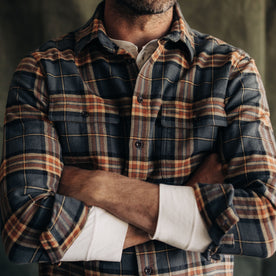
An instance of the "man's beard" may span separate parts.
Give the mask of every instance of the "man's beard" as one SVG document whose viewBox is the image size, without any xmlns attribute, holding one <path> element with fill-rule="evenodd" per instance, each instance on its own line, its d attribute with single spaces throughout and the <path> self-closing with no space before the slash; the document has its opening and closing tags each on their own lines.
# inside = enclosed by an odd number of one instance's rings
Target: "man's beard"
<svg viewBox="0 0 276 276">
<path fill-rule="evenodd" d="M 133 15 L 145 15 L 158 14 L 163 13 L 169 10 L 177 1 L 178 0 L 115 0 L 117 4 L 117 5 L 126 7 Z"/>
</svg>

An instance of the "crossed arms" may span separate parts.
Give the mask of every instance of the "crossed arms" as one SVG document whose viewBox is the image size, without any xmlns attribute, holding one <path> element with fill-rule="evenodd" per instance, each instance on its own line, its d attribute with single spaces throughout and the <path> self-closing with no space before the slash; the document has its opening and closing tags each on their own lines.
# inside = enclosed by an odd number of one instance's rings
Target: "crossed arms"
<svg viewBox="0 0 276 276">
<path fill-rule="evenodd" d="M 74 171 L 80 177 L 87 177 L 82 184 L 75 180 L 72 186 L 71 180 L 74 168 L 63 167 L 63 158 L 59 138 L 55 128 L 48 116 L 48 98 L 44 75 L 40 65 L 34 57 L 27 57 L 19 66 L 12 82 L 7 105 L 3 159 L 0 172 L 1 192 L 1 227 L 4 246 L 11 260 L 21 263 L 34 262 L 58 262 L 84 227 L 90 206 L 94 204 L 107 210 L 131 225 L 126 241 L 125 247 L 144 242 L 147 238 L 144 233 L 136 233 L 137 228 L 145 232 L 154 233 L 158 211 L 158 187 L 135 179 L 128 179 L 122 176 L 96 171 Z M 275 231 L 276 227 L 275 204 L 275 181 L 276 175 L 275 144 L 266 101 L 260 79 L 251 60 L 245 58 L 236 63 L 229 82 L 225 110 L 227 117 L 227 127 L 222 127 L 220 146 L 228 167 L 224 181 L 217 182 L 202 180 L 200 175 L 210 175 L 199 170 L 191 184 L 194 190 L 199 210 L 206 224 L 209 233 L 218 253 L 227 254 L 243 254 L 264 257 L 271 256 L 275 250 Z M 126 180 L 130 187 L 135 186 L 136 193 L 122 188 Z M 149 208 L 145 210 L 142 204 L 136 203 L 136 199 L 143 202 Z M 228 240 L 227 246 L 221 247 L 226 236 Z M 123 200 L 118 203 L 118 192 Z M 248 227 L 257 230 L 248 232 Z M 150 200 L 146 201 L 144 191 Z M 71 195 L 66 197 L 60 193 Z M 69 190 L 74 187 L 79 190 Z M 206 165 L 207 171 L 211 169 Z M 135 193 L 135 199 L 131 198 Z M 230 247 L 229 238 L 232 242 Z"/>
<path fill-rule="evenodd" d="M 89 206 L 96 206 L 106 210 L 115 216 L 130 224 L 128 230 L 124 246 L 125 248 L 143 243 L 150 240 L 148 234 L 153 235 L 155 231 L 158 217 L 159 195 L 159 189 L 158 185 L 149 183 L 135 179 L 133 179 L 117 174 L 104 171 L 92 171 L 79 169 L 75 167 L 65 167 L 63 173 L 58 192 L 67 196 L 70 196 L 82 201 Z M 200 167 L 187 184 L 188 186 L 192 186 L 198 182 L 213 184 L 223 182 L 224 178 L 222 171 L 222 166 L 216 154 L 211 154 Z"/>
</svg>

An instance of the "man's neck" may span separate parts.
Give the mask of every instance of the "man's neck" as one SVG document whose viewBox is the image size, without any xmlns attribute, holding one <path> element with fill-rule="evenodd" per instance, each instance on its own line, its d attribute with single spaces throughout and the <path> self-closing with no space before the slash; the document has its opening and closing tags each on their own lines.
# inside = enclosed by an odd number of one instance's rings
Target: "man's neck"
<svg viewBox="0 0 276 276">
<path fill-rule="evenodd" d="M 154 39 L 157 39 L 165 35 L 169 31 L 171 24 L 173 16 L 173 8 L 171 8 L 167 11 L 163 13 L 159 14 L 147 15 L 141 15 L 137 16 L 133 15 L 127 11 L 125 7 L 119 6 L 116 3 L 116 1 L 110 0 L 105 0 L 105 12 L 104 14 L 105 26 L 107 33 L 111 38 L 120 40 L 124 40 L 129 41 L 135 44 L 140 49 L 148 42 Z"/>
</svg>

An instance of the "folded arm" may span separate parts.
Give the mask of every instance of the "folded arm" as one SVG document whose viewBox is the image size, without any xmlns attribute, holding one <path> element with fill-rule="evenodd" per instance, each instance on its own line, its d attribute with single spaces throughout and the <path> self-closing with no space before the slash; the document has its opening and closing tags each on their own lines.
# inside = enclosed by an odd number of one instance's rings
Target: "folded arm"
<svg viewBox="0 0 276 276">
<path fill-rule="evenodd" d="M 268 257 L 274 254 L 276 246 L 276 155 L 274 135 L 269 116 L 269 111 L 262 81 L 253 60 L 244 53 L 231 69 L 225 100 L 225 107 L 227 126 L 221 128 L 218 137 L 218 148 L 223 160 L 228 165 L 224 183 L 209 185 L 203 182 L 199 182 L 194 186 L 199 209 L 207 225 L 213 244 L 209 254 L 229 254 L 246 255 L 260 257 Z"/>
<path fill-rule="evenodd" d="M 73 198 L 64 196 L 57 193 L 60 178 L 63 168 L 62 154 L 58 136 L 55 128 L 48 118 L 48 98 L 45 77 L 39 62 L 32 55 L 22 60 L 17 69 L 12 80 L 8 97 L 4 127 L 4 143 L 3 160 L 0 170 L 0 177 L 1 227 L 4 247 L 11 261 L 19 263 L 40 262 L 58 262 L 66 250 L 73 242 L 85 224 L 89 208 L 79 201 Z"/>
<path fill-rule="evenodd" d="M 200 251 L 208 245 L 210 241 L 204 232 L 206 227 L 199 217 L 195 222 L 199 224 L 194 227 L 190 226 L 191 220 L 194 220 L 193 216 L 198 212 L 194 195 L 192 188 L 186 187 L 173 187 L 165 185 L 160 188 L 164 195 L 160 198 L 164 201 L 160 205 L 159 186 L 135 179 L 132 179 L 121 175 L 103 171 L 92 171 L 80 169 L 76 167 L 71 167 L 65 166 L 63 172 L 59 189 L 59 193 L 76 198 L 84 202 L 86 205 L 97 206 L 106 210 L 122 220 L 128 222 L 129 226 L 124 245 L 125 248 L 143 243 L 150 240 L 148 233 L 156 236 L 161 237 L 161 241 L 167 242 L 172 245 L 186 249 L 191 242 L 187 243 L 187 241 L 192 239 L 192 234 L 200 235 L 194 238 L 199 242 L 193 242 L 192 247 Z M 196 182 L 200 181 L 211 184 L 223 182 L 222 166 L 216 154 L 210 154 L 205 160 L 191 178 L 188 185 L 193 186 Z M 172 206 L 178 205 L 183 206 L 187 211 L 179 217 L 179 212 L 167 206 L 165 211 L 161 210 L 161 218 L 158 210 L 159 206 L 166 204 L 168 199 L 168 193 L 171 200 L 177 200 Z M 157 218 L 162 221 L 167 220 L 167 210 L 171 226 L 168 230 L 158 229 L 158 233 L 155 232 L 157 223 Z M 181 241 L 181 237 L 182 233 L 173 233 L 179 220 L 187 227 Z M 177 238 L 173 239 L 172 234 Z M 177 216 L 172 216 L 174 212 Z M 110 225 L 105 226 L 110 228 Z"/>
<path fill-rule="evenodd" d="M 252 256 L 265 257 L 271 256 L 275 252 L 276 236 L 275 196 L 276 192 L 276 156 L 274 136 L 270 122 L 268 108 L 265 95 L 260 77 L 253 61 L 245 55 L 233 66 L 229 81 L 225 103 L 225 108 L 227 119 L 227 127 L 222 127 L 217 138 L 218 152 L 228 166 L 224 181 L 219 180 L 211 185 L 207 179 L 197 178 L 195 173 L 191 181 L 195 192 L 198 208 L 204 220 L 213 243 L 209 251 L 212 256 L 217 253 L 228 254 L 240 254 Z M 153 184 L 102 171 L 84 172 L 89 174 L 78 189 L 78 195 L 68 187 L 60 192 L 76 197 L 87 204 L 101 207 L 121 219 L 148 233 L 153 234 L 155 230 L 158 216 L 158 188 Z M 64 168 L 64 180 L 67 172 L 73 168 Z M 205 173 L 207 177 L 213 169 L 208 168 Z M 61 184 L 66 186 L 66 180 Z"/>
</svg>

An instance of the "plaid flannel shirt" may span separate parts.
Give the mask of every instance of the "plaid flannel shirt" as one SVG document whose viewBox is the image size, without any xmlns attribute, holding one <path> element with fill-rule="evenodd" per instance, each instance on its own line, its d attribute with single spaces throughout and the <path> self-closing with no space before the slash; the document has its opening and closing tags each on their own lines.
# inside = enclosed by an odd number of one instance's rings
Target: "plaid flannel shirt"
<svg viewBox="0 0 276 276">
<path fill-rule="evenodd" d="M 275 154 L 275 145 L 264 88 L 253 60 L 245 53 L 211 36 L 202 34 L 189 28 L 177 4 L 174 11 L 174 17 L 170 32 L 158 41 L 158 47 L 139 72 L 133 56 L 110 41 L 103 26 L 103 3 L 101 3 L 90 21 L 83 27 L 57 40 L 48 42 L 21 61 L 12 80 L 6 108 L 3 159 L 1 167 L 1 226 L 3 242 L 10 259 L 17 263 L 40 262 L 40 275 L 82 275 L 232 275 L 233 263 L 232 254 L 239 254 L 264 257 L 272 256 L 275 249 L 275 175 L 276 171 Z M 198 183 L 194 187 L 199 209 L 204 219 L 213 242 L 205 254 L 184 251 L 157 241 L 153 241 L 124 250 L 121 263 L 95 261 L 58 264 L 64 253 L 76 238 L 85 224 L 89 208 L 77 200 L 58 194 L 57 190 L 64 165 L 73 165 L 83 168 L 108 170 L 157 184 L 184 185 L 203 160 L 212 152 L 217 152 L 228 166 L 225 182 L 212 185 Z"/>
</svg>

